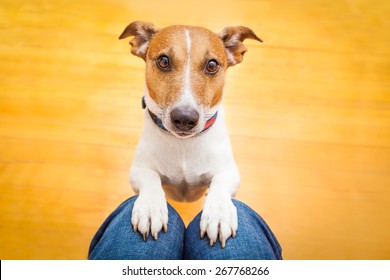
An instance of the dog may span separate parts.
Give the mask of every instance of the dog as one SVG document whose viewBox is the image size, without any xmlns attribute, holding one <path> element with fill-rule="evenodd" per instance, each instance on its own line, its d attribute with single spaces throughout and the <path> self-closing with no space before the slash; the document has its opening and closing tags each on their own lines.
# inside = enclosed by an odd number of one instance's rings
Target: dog
<svg viewBox="0 0 390 280">
<path fill-rule="evenodd" d="M 139 231 L 146 242 L 150 233 L 156 241 L 160 230 L 167 231 L 168 219 L 168 211 L 165 193 L 174 200 L 183 201 L 193 201 L 198 199 L 209 189 L 204 202 L 200 225 L 200 237 L 204 238 L 207 233 L 211 247 L 219 239 L 223 249 L 228 238 L 235 237 L 238 226 L 237 210 L 231 200 L 239 187 L 240 179 L 239 172 L 233 157 L 231 146 L 226 127 L 221 103 L 226 72 L 227 68 L 241 62 L 247 49 L 242 42 L 246 39 L 252 39 L 263 42 L 250 28 L 242 26 L 227 27 L 217 34 L 203 27 L 179 25 L 169 26 L 161 29 L 148 22 L 136 21 L 128 25 L 118 39 L 134 36 L 130 42 L 132 54 L 143 59 L 146 64 L 146 83 L 142 103 L 145 111 L 143 132 L 137 147 L 133 163 L 130 169 L 130 182 L 134 191 L 139 194 L 132 211 L 131 223 L 135 232 Z"/>
</svg>

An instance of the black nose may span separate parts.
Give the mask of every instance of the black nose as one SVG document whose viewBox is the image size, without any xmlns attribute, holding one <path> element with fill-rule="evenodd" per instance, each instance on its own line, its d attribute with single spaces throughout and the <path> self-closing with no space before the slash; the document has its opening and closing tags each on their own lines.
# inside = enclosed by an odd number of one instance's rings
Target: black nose
<svg viewBox="0 0 390 280">
<path fill-rule="evenodd" d="M 173 109 L 170 115 L 171 121 L 173 125 L 177 128 L 182 131 L 188 131 L 195 127 L 198 124 L 199 116 L 198 112 L 193 108 L 188 106 L 183 106 L 185 107 L 180 107 Z"/>
</svg>

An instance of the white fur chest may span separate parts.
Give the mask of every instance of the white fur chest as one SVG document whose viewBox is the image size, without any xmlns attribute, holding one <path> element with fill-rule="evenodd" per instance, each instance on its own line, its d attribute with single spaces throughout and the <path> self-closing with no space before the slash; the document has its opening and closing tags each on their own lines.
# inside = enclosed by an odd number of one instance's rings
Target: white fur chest
<svg viewBox="0 0 390 280">
<path fill-rule="evenodd" d="M 174 136 L 163 131 L 154 124 L 147 112 L 145 112 L 145 125 L 143 133 L 137 148 L 134 164 L 147 167 L 153 170 L 160 176 L 162 185 L 169 196 L 176 200 L 183 201 L 192 201 L 197 199 L 202 195 L 209 185 L 214 174 L 218 172 L 219 166 L 225 165 L 227 161 L 233 160 L 231 150 L 230 143 L 223 120 L 223 115 L 221 111 L 214 125 L 208 131 L 201 135 L 185 139 L 181 139 Z"/>
</svg>

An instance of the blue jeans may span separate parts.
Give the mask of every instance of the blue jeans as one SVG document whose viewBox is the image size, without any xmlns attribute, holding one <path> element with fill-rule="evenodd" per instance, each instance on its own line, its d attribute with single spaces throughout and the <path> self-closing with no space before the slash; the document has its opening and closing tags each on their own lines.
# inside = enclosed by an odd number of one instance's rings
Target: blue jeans
<svg viewBox="0 0 390 280">
<path fill-rule="evenodd" d="M 150 235 L 145 243 L 140 233 L 134 233 L 131 224 L 131 215 L 134 203 L 137 197 L 135 196 L 122 203 L 106 220 L 96 233 L 90 245 L 88 259 L 127 259 L 138 260 L 142 259 L 151 260 L 180 260 L 184 259 L 201 260 L 235 260 L 282 259 L 280 246 L 275 236 L 262 218 L 250 208 L 242 202 L 235 200 L 233 202 L 237 209 L 238 227 L 235 238 L 228 238 L 225 248 L 221 248 L 221 244 L 218 240 L 211 248 L 207 237 L 200 239 L 200 222 L 201 212 L 196 216 L 186 229 L 182 220 L 176 211 L 168 203 L 169 218 L 168 231 L 159 233 L 158 240 L 154 240 Z"/>
</svg>

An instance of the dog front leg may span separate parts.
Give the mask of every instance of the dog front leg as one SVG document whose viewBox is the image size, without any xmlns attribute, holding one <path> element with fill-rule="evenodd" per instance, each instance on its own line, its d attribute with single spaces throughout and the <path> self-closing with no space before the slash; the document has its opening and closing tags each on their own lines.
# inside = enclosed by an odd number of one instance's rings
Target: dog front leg
<svg viewBox="0 0 390 280">
<path fill-rule="evenodd" d="M 206 199 L 203 208 L 200 225 L 200 234 L 202 239 L 207 232 L 210 242 L 210 246 L 214 245 L 219 235 L 219 238 L 223 248 L 225 247 L 226 241 L 230 236 L 235 237 L 238 226 L 237 214 L 237 210 L 231 199 L 235 194 L 240 182 L 239 174 L 236 166 L 233 164 L 228 169 L 223 172 L 216 174 L 212 179 Z"/>
<path fill-rule="evenodd" d="M 156 241 L 158 237 L 158 233 L 163 229 L 166 233 L 168 222 L 168 209 L 164 191 L 163 191 L 160 177 L 156 172 L 148 168 L 133 165 L 130 172 L 130 182 L 135 192 L 140 194 L 134 204 L 131 220 L 133 226 L 134 232 L 139 231 L 142 235 L 144 240 L 146 241 L 150 232 Z"/>
</svg>

